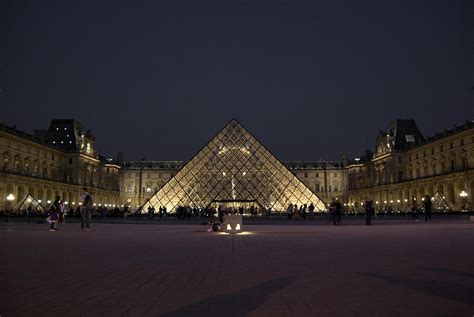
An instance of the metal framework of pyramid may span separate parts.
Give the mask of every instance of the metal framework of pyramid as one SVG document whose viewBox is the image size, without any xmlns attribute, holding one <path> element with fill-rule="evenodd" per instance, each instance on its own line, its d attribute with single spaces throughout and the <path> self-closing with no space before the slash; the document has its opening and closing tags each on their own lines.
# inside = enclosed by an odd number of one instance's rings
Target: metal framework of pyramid
<svg viewBox="0 0 474 317">
<path fill-rule="evenodd" d="M 40 212 L 44 212 L 46 211 L 44 207 L 32 196 L 29 194 L 17 204 L 14 210 L 16 212 L 26 209 L 30 207 L 34 209 L 35 211 Z"/>
<path fill-rule="evenodd" d="M 151 205 L 156 211 L 160 207 L 165 207 L 170 212 L 175 212 L 176 206 L 187 206 L 199 208 L 209 207 L 213 202 L 253 202 L 265 210 L 280 211 L 286 211 L 288 204 L 308 205 L 312 203 L 315 207 L 315 211 L 321 211 L 325 209 L 325 203 L 294 175 L 240 124 L 237 120 L 233 119 L 207 144 L 173 177 L 139 209 L 144 213 Z"/>
<path fill-rule="evenodd" d="M 450 206 L 450 205 L 445 198 L 445 197 L 438 192 L 436 192 L 431 199 L 432 199 L 432 210 L 439 211 L 451 211 L 452 209 Z"/>
</svg>

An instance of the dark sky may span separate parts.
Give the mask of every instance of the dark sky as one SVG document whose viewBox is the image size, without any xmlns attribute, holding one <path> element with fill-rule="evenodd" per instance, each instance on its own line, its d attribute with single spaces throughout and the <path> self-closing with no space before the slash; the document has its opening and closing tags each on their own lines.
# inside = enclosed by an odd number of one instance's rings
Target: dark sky
<svg viewBox="0 0 474 317">
<path fill-rule="evenodd" d="M 2 1 L 0 5 L 1 32 L 0 87 L 1 121 L 27 131 L 48 126 L 51 118 L 75 118 L 93 131 L 100 152 L 109 156 L 123 150 L 126 159 L 188 159 L 206 143 L 226 122 L 235 117 L 282 160 L 339 159 L 342 151 L 356 156 L 366 148 L 373 148 L 377 133 L 395 118 L 414 118 L 425 136 L 474 118 L 474 1 L 307 1 L 250 1 L 246 2 L 222 1 L 63 1 L 29 1 Z"/>
</svg>

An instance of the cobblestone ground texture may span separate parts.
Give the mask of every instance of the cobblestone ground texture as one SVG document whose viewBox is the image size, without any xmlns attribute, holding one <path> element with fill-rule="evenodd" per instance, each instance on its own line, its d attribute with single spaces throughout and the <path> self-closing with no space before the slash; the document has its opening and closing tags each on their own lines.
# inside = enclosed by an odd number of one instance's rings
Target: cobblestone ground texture
<svg viewBox="0 0 474 317">
<path fill-rule="evenodd" d="M 93 224 L 91 232 L 81 232 L 77 223 L 63 224 L 58 232 L 49 232 L 47 224 L 23 223 L 0 223 L 0 313 L 1 317 L 16 316 L 474 316 L 474 223 L 466 221 L 444 221 L 428 223 L 376 224 L 372 226 L 349 224 L 339 226 L 251 225 L 244 227 L 248 234 L 231 235 L 203 232 L 208 227 L 200 225 Z"/>
</svg>

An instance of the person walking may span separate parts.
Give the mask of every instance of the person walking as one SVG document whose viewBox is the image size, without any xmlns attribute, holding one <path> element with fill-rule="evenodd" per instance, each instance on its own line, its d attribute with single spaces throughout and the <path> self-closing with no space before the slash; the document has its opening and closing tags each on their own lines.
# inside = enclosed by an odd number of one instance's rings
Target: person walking
<svg viewBox="0 0 474 317">
<path fill-rule="evenodd" d="M 332 220 L 335 226 L 336 225 L 340 223 L 341 223 L 342 207 L 341 203 L 335 198 L 332 198 L 332 201 L 329 208 L 330 211 L 332 216 Z"/>
<path fill-rule="evenodd" d="M 56 231 L 58 230 L 57 226 L 58 220 L 59 222 L 60 204 L 60 198 L 57 196 L 50 208 L 50 216 L 48 217 L 49 221 L 51 224 L 50 231 Z"/>
<path fill-rule="evenodd" d="M 87 190 L 87 188 L 83 188 L 83 192 L 81 196 L 83 200 L 83 202 L 81 208 L 81 230 L 86 231 L 90 231 L 90 225 L 93 202 L 92 196 Z"/>
<path fill-rule="evenodd" d="M 423 204 L 425 213 L 425 222 L 429 221 L 427 220 L 431 221 L 432 203 L 430 198 L 429 195 L 425 195 L 424 198 Z"/>
<path fill-rule="evenodd" d="M 367 200 L 365 203 L 366 224 L 367 225 L 372 225 L 371 222 L 371 217 L 374 215 L 375 211 L 374 207 L 373 206 L 373 201 L 371 200 Z"/>
<path fill-rule="evenodd" d="M 287 209 L 287 212 L 288 220 L 291 220 L 293 216 L 293 204 L 290 203 Z"/>
<path fill-rule="evenodd" d="M 418 207 L 417 202 L 415 197 L 412 197 L 411 204 L 412 220 L 414 221 L 418 221 L 418 214 L 417 216 Z"/>
<path fill-rule="evenodd" d="M 60 201 L 59 206 L 59 221 L 57 221 L 61 224 L 64 224 L 65 222 L 65 217 L 66 209 L 65 205 L 63 201 Z"/>
<path fill-rule="evenodd" d="M 313 218 L 315 207 L 313 203 L 312 203 L 308 206 L 309 216 L 310 219 Z"/>
</svg>

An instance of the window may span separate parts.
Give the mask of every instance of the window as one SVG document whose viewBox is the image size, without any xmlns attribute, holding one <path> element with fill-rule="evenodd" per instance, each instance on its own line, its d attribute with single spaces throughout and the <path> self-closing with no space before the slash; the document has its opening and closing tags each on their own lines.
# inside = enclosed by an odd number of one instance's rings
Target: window
<svg viewBox="0 0 474 317">
<path fill-rule="evenodd" d="M 321 184 L 317 183 L 315 185 L 315 192 L 319 192 L 320 190 L 320 185 Z"/>
<path fill-rule="evenodd" d="M 316 173 L 316 178 L 319 178 L 319 173 Z"/>
<path fill-rule="evenodd" d="M 73 163 L 73 159 L 71 158 L 69 158 L 69 164 L 72 164 Z"/>
<path fill-rule="evenodd" d="M 308 177 L 308 173 L 304 173 L 304 177 L 307 178 Z"/>
</svg>

